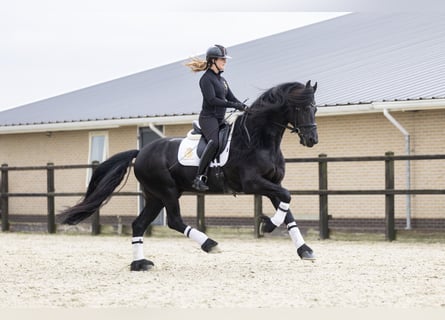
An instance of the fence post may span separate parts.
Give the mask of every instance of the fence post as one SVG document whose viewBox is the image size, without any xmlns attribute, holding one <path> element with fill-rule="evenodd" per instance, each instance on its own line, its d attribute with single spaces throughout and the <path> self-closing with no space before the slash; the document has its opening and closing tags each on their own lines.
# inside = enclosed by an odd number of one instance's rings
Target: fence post
<svg viewBox="0 0 445 320">
<path fill-rule="evenodd" d="M 199 231 L 204 232 L 206 231 L 205 214 L 205 198 L 204 194 L 197 194 L 197 227 Z"/>
<path fill-rule="evenodd" d="M 394 213 L 395 210 L 394 199 L 395 198 L 394 193 L 389 193 L 388 191 L 394 191 L 394 162 L 393 158 L 394 154 L 393 152 L 386 152 L 385 155 L 386 156 L 385 163 L 385 191 L 386 189 L 385 198 L 385 236 L 386 240 L 391 241 L 395 240 L 396 238 L 395 230 Z"/>
<path fill-rule="evenodd" d="M 328 211 L 328 195 L 326 192 L 328 188 L 328 180 L 327 161 L 322 161 L 328 156 L 325 154 L 320 154 L 319 157 L 319 201 L 319 233 L 320 239 L 329 239 L 329 229 L 328 222 L 329 218 Z"/>
<path fill-rule="evenodd" d="M 8 190 L 8 165 L 6 164 L 2 164 L 1 169 L 1 184 L 0 188 L 1 196 L 1 208 L 0 206 L 1 212 L 1 217 L 2 231 L 9 231 L 9 215 L 8 194 L 7 196 Z"/>
<path fill-rule="evenodd" d="M 100 214 L 99 209 L 95 211 L 92 216 L 92 235 L 96 235 L 100 234 L 101 230 L 100 221 Z M 94 173 L 99 164 L 99 162 L 97 161 L 93 161 L 92 164 L 92 176 Z"/>
<path fill-rule="evenodd" d="M 54 194 L 55 190 L 54 175 L 54 163 L 47 163 L 47 227 L 48 233 L 52 233 L 51 234 L 56 232 L 55 213 L 55 199 Z"/>
<path fill-rule="evenodd" d="M 263 210 L 262 205 L 262 196 L 260 195 L 254 195 L 254 234 L 255 238 L 261 238 L 260 227 L 261 218 Z"/>
</svg>

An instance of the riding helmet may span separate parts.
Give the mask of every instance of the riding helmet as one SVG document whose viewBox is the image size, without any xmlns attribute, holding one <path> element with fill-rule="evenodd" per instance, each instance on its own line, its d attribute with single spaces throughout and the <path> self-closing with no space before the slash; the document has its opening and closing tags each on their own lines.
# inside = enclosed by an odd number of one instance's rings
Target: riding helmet
<svg viewBox="0 0 445 320">
<path fill-rule="evenodd" d="M 206 55 L 206 60 L 208 61 L 215 58 L 231 58 L 231 57 L 227 55 L 227 49 L 224 47 L 220 45 L 214 45 L 207 50 Z"/>
</svg>

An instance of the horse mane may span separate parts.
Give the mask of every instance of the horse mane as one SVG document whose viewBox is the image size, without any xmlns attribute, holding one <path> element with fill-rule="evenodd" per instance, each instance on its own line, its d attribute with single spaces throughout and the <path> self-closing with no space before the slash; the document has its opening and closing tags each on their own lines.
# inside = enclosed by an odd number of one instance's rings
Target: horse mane
<svg viewBox="0 0 445 320">
<path fill-rule="evenodd" d="M 287 82 L 289 83 L 284 83 L 271 88 L 262 93 L 252 104 L 249 110 L 254 113 L 262 112 L 277 111 L 276 109 L 282 107 L 286 101 L 290 101 L 293 104 L 299 105 L 309 103 L 313 100 L 314 91 L 311 86 L 307 87 L 303 84 L 298 82 Z"/>
<path fill-rule="evenodd" d="M 281 113 L 287 111 L 282 107 L 288 103 L 298 106 L 304 106 L 313 102 L 314 96 L 314 88 L 298 82 L 289 82 L 278 85 L 267 90 L 260 95 L 252 104 L 246 113 L 240 117 L 238 132 L 249 148 L 256 148 L 268 142 L 266 136 L 272 129 L 273 124 L 272 122 L 277 113 Z M 245 124 L 249 120 L 249 125 Z"/>
</svg>

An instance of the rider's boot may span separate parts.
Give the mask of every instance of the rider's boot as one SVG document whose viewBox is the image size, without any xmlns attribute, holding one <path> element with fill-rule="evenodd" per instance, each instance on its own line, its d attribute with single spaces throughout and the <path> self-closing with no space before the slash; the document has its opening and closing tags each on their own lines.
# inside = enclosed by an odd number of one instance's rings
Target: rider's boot
<svg viewBox="0 0 445 320">
<path fill-rule="evenodd" d="M 217 150 L 217 146 L 212 139 L 210 140 L 207 145 L 201 157 L 200 163 L 198 167 L 197 175 L 194 180 L 192 185 L 195 190 L 202 191 L 206 191 L 210 188 L 206 185 L 207 177 L 204 173 L 210 163 L 214 158 Z"/>
</svg>

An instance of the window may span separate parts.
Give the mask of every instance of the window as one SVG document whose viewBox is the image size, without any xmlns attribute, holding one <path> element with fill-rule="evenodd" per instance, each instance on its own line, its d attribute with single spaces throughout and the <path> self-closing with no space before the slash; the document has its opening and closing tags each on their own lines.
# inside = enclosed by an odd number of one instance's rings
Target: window
<svg viewBox="0 0 445 320">
<path fill-rule="evenodd" d="M 90 164 L 94 161 L 102 162 L 107 159 L 108 155 L 108 132 L 90 132 L 89 137 L 89 149 L 88 164 Z M 87 186 L 90 180 L 92 172 L 92 168 L 88 168 L 87 173 Z"/>
</svg>

